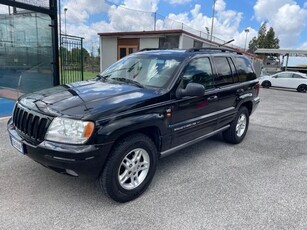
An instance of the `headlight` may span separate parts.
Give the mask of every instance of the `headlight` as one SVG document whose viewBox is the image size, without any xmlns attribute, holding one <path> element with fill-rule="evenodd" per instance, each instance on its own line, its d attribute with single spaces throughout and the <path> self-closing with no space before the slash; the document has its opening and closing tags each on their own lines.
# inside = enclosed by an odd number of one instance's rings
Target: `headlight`
<svg viewBox="0 0 307 230">
<path fill-rule="evenodd" d="M 55 118 L 54 118 L 49 127 L 45 136 L 45 139 L 50 141 L 54 141 L 63 143 L 78 144 L 82 144 L 86 142 L 92 134 L 94 129 L 94 123 L 92 122 L 86 121 L 72 120 L 74 119 L 62 118 L 57 117 Z"/>
</svg>

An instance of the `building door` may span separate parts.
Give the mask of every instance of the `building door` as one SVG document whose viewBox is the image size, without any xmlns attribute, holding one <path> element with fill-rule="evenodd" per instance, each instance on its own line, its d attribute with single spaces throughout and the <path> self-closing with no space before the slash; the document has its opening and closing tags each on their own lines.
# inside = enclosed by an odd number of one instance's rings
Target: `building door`
<svg viewBox="0 0 307 230">
<path fill-rule="evenodd" d="M 118 59 L 120 59 L 130 54 L 134 53 L 138 51 L 138 46 L 118 46 Z"/>
<path fill-rule="evenodd" d="M 128 55 L 138 51 L 139 49 L 139 45 L 140 39 L 136 38 L 128 38 L 122 39 L 124 38 L 120 38 L 118 39 L 117 54 L 117 58 L 118 60 Z"/>
</svg>

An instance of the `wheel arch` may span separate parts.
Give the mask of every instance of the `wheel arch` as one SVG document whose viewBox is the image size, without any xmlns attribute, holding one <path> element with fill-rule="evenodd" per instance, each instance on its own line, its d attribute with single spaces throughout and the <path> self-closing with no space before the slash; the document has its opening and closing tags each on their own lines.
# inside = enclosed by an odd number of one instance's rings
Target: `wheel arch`
<svg viewBox="0 0 307 230">
<path fill-rule="evenodd" d="M 158 151 L 160 151 L 161 147 L 161 132 L 158 126 L 146 126 L 146 127 L 138 128 L 125 132 L 124 131 L 121 135 L 117 136 L 112 147 L 112 149 L 113 149 L 117 142 L 126 137 L 131 136 L 135 134 L 139 133 L 143 134 L 147 136 L 153 141 L 156 146 Z"/>
<path fill-rule="evenodd" d="M 305 90 L 307 88 L 307 84 L 303 83 L 299 85 L 298 86 L 296 89 L 298 92 L 304 92 L 304 90 L 302 90 L 299 88 L 304 87 L 305 87 Z"/>
<path fill-rule="evenodd" d="M 106 160 L 101 166 L 101 170 L 98 176 L 99 177 L 103 171 L 104 168 L 108 158 L 109 158 L 114 149 L 120 141 L 124 138 L 129 137 L 127 136 L 132 136 L 139 133 L 145 135 L 151 139 L 156 147 L 158 152 L 160 152 L 162 145 L 161 130 L 156 126 L 152 125 L 150 126 L 142 127 L 129 130 L 128 130 L 125 132 L 121 130 L 117 130 L 120 131 L 120 135 L 114 134 L 114 140 L 112 145 L 110 148 L 109 152 L 107 153 Z"/>
<path fill-rule="evenodd" d="M 271 87 L 272 85 L 271 81 L 269 80 L 264 80 L 261 84 L 262 87 Z M 264 86 L 266 85 L 267 82 L 268 84 L 268 86 Z"/>
<path fill-rule="evenodd" d="M 248 110 L 250 116 L 253 110 L 253 105 L 252 101 L 247 101 L 245 102 L 244 102 L 240 105 L 238 110 L 242 107 L 246 107 Z"/>
</svg>

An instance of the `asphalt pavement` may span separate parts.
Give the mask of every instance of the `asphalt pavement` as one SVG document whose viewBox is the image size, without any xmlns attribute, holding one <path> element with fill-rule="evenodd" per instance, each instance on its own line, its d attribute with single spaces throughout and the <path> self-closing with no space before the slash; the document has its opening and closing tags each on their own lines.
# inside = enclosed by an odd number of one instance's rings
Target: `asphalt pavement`
<svg viewBox="0 0 307 230">
<path fill-rule="evenodd" d="M 261 102 L 256 112 L 251 116 L 249 131 L 244 141 L 238 145 L 226 144 L 218 135 L 160 160 L 153 182 L 145 193 L 139 198 L 129 203 L 119 204 L 110 200 L 99 191 L 94 180 L 79 179 L 58 174 L 45 168 L 19 153 L 10 146 L 6 126 L 7 119 L 0 118 L 0 229 L 115 229 L 254 229 L 307 229 L 307 94 L 275 89 L 261 89 Z"/>
</svg>

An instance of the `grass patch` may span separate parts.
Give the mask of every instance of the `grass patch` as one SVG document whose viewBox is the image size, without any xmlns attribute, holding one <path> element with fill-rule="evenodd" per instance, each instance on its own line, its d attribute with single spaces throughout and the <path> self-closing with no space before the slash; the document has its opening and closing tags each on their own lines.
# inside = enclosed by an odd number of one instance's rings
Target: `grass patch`
<svg viewBox="0 0 307 230">
<path fill-rule="evenodd" d="M 62 78 L 63 76 L 65 80 L 63 81 L 61 80 L 62 83 L 70 83 L 78 81 L 81 81 L 81 71 L 63 71 L 62 74 L 64 75 L 60 77 Z M 92 79 L 96 77 L 98 73 L 89 71 L 85 71 L 84 73 L 83 71 L 83 79 L 86 80 Z"/>
<path fill-rule="evenodd" d="M 86 71 L 82 74 L 84 74 L 83 77 L 84 75 L 84 80 L 86 80 L 90 79 L 95 78 L 98 73 L 94 72 L 86 72 Z"/>
</svg>

